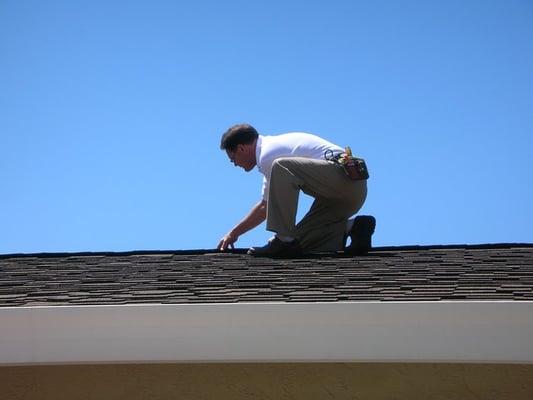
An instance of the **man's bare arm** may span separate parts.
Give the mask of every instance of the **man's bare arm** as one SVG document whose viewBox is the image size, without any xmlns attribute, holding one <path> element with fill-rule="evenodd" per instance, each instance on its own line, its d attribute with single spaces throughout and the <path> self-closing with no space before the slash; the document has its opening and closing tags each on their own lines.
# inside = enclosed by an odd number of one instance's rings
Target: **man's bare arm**
<svg viewBox="0 0 533 400">
<path fill-rule="evenodd" d="M 245 233 L 254 228 L 260 224 L 266 219 L 266 215 L 267 203 L 264 199 L 254 206 L 248 214 L 229 232 L 221 239 L 217 247 L 218 250 L 224 251 L 229 247 L 233 248 L 233 244 L 238 240 L 239 236 Z"/>
</svg>

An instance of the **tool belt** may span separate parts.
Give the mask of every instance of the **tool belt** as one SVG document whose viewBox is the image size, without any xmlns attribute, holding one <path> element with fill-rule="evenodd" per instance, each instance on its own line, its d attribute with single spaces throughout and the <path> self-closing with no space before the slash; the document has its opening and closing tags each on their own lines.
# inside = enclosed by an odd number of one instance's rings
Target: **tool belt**
<svg viewBox="0 0 533 400">
<path fill-rule="evenodd" d="M 330 150 L 325 151 L 325 159 L 342 167 L 347 176 L 352 180 L 365 180 L 369 178 L 368 170 L 364 159 L 353 156 L 350 147 L 346 147 L 345 152 L 341 153 L 335 154 Z"/>
</svg>

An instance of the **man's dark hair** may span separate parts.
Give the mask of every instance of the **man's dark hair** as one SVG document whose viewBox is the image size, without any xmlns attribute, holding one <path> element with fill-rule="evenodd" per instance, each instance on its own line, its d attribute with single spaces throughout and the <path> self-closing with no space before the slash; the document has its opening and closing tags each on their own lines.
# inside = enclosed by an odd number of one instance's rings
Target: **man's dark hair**
<svg viewBox="0 0 533 400">
<path fill-rule="evenodd" d="M 223 134 L 221 141 L 220 148 L 223 150 L 228 150 L 232 151 L 236 149 L 239 144 L 247 144 L 251 143 L 259 137 L 258 133 L 255 128 L 248 124 L 239 124 L 231 127 Z"/>
</svg>

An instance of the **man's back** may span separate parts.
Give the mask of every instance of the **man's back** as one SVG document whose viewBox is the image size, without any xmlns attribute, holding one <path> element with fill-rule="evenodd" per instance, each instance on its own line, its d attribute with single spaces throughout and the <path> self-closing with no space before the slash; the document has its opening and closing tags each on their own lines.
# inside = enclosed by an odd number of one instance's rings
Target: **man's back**
<svg viewBox="0 0 533 400">
<path fill-rule="evenodd" d="M 315 159 L 324 159 L 325 152 L 330 150 L 334 153 L 343 152 L 342 148 L 322 138 L 312 134 L 300 132 L 292 132 L 274 136 L 259 136 L 256 152 L 256 156 L 258 168 L 261 173 L 265 174 L 269 173 L 273 161 L 278 158 L 285 157 L 303 157 Z"/>
</svg>

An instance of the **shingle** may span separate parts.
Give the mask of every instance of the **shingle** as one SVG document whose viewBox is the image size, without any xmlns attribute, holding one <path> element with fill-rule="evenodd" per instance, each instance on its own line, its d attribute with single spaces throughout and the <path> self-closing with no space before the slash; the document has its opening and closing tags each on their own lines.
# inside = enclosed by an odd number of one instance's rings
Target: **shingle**
<svg viewBox="0 0 533 400">
<path fill-rule="evenodd" d="M 296 259 L 253 258 L 240 251 L 229 253 L 203 251 L 54 254 L 24 255 L 0 255 L 0 307 L 13 306 L 84 304 L 191 303 L 297 301 L 372 301 L 511 300 L 533 300 L 533 244 L 497 245 L 404 247 L 375 248 L 368 255 L 359 257 L 325 254 Z"/>
</svg>

